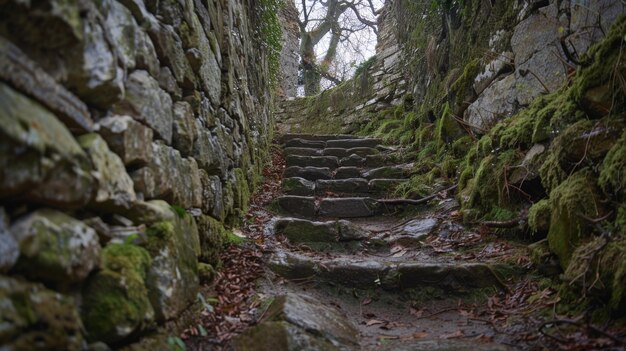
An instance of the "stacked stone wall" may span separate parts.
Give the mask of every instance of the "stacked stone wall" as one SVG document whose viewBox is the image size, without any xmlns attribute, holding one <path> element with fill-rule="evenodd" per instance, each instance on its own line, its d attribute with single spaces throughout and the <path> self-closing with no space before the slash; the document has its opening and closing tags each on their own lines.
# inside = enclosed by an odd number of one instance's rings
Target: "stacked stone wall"
<svg viewBox="0 0 626 351">
<path fill-rule="evenodd" d="M 270 96 L 267 55 L 255 33 L 259 33 L 261 4 L 251 0 L 97 0 L 5 1 L 0 1 L 0 325 L 0 350 L 60 349 L 77 350 L 98 342 L 114 347 L 131 343 L 175 321 L 196 300 L 200 279 L 209 279 L 211 268 L 219 265 L 217 253 L 227 238 L 228 229 L 239 221 L 265 161 L 271 135 Z"/>
</svg>

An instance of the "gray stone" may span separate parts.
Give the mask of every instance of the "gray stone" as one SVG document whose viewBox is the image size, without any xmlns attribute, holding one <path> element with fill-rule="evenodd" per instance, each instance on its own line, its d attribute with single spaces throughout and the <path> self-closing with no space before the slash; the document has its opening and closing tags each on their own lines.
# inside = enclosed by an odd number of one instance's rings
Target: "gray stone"
<svg viewBox="0 0 626 351">
<path fill-rule="evenodd" d="M 117 211 L 130 208 L 131 204 L 136 201 L 136 195 L 134 189 L 133 181 L 127 173 L 122 160 L 115 154 L 110 151 L 106 142 L 97 134 L 92 133 L 81 136 L 78 140 L 82 148 L 86 151 L 90 158 L 94 169 L 92 173 L 95 180 L 95 196 L 89 205 L 92 207 L 105 211 Z"/>
<path fill-rule="evenodd" d="M 162 322 L 176 318 L 195 300 L 199 286 L 199 281 L 197 275 L 197 259 L 200 249 L 198 229 L 193 218 L 186 213 L 181 217 L 178 213 L 173 221 L 157 223 L 148 229 L 148 240 L 152 243 L 148 248 L 153 259 L 146 278 L 146 283 L 150 300 L 154 308 L 157 320 Z"/>
<path fill-rule="evenodd" d="M 132 73 L 128 78 L 126 84 L 126 94 L 124 99 L 113 106 L 114 113 L 128 115 L 145 124 L 152 128 L 158 137 L 164 140 L 167 144 L 171 144 L 173 119 L 172 110 L 172 101 L 169 95 L 159 87 L 158 82 L 145 71 L 139 70 Z"/>
<path fill-rule="evenodd" d="M 293 195 L 306 196 L 310 196 L 314 195 L 315 191 L 315 182 L 307 180 L 303 178 L 295 177 L 289 178 L 284 178 L 282 182 L 282 189 L 285 194 Z"/>
<path fill-rule="evenodd" d="M 340 167 L 335 171 L 334 178 L 337 179 L 358 178 L 362 177 L 361 176 L 361 171 L 359 168 L 355 167 Z"/>
<path fill-rule="evenodd" d="M 110 49 L 112 44 L 109 40 L 109 34 L 106 30 L 94 3 L 87 2 L 81 4 L 88 8 L 84 9 L 85 16 L 82 20 L 83 36 L 81 44 L 67 51 L 65 65 L 69 68 L 65 85 L 78 95 L 82 100 L 101 108 L 107 108 L 122 97 L 124 93 L 124 87 L 123 83 L 124 73 L 123 69 L 117 66 L 117 53 Z"/>
<path fill-rule="evenodd" d="M 365 165 L 366 159 L 363 157 L 359 156 L 355 154 L 351 154 L 350 156 L 342 158 L 340 161 L 340 165 L 343 167 L 352 167 L 350 166 L 358 167 L 362 167 Z"/>
<path fill-rule="evenodd" d="M 68 350 L 82 350 L 84 343 L 82 333 L 83 329 L 80 317 L 73 299 L 48 289 L 41 285 L 10 277 L 0 275 L 0 314 L 2 318 L 2 350 L 41 350 L 45 349 Z"/>
<path fill-rule="evenodd" d="M 402 179 L 407 178 L 408 173 L 410 169 L 410 165 L 400 165 L 396 166 L 385 166 L 369 170 L 363 173 L 363 177 L 369 180 L 374 179 Z"/>
<path fill-rule="evenodd" d="M 341 158 L 346 157 L 348 154 L 348 150 L 344 148 L 327 148 L 323 149 L 323 155 L 328 156 L 335 156 Z"/>
<path fill-rule="evenodd" d="M 98 121 L 98 132 L 107 143 L 110 149 L 118 155 L 123 161 L 124 165 L 133 167 L 146 165 L 152 156 L 152 151 L 151 144 L 153 137 L 153 131 L 128 116 L 120 116 L 116 115 L 102 119 Z"/>
<path fill-rule="evenodd" d="M 339 232 L 339 240 L 342 241 L 363 240 L 368 238 L 368 234 L 367 232 L 350 221 L 346 220 L 338 220 L 337 225 Z"/>
<path fill-rule="evenodd" d="M 319 209 L 319 216 L 346 218 L 357 217 L 365 217 L 372 216 L 379 213 L 379 206 L 375 199 L 367 198 L 360 198 L 356 197 L 354 198 L 328 198 L 320 200 Z"/>
<path fill-rule="evenodd" d="M 198 135 L 197 127 L 195 121 L 193 111 L 190 104 L 184 101 L 182 102 L 176 102 L 173 109 L 174 123 L 174 127 L 172 143 L 173 146 L 180 151 L 182 156 L 186 157 L 191 155 L 193 150 L 193 146 Z"/>
<path fill-rule="evenodd" d="M 569 8 L 570 17 L 569 28 L 572 34 L 565 40 L 574 47 L 575 51 L 579 56 L 585 53 L 593 44 L 601 39 L 615 21 L 618 16 L 626 12 L 626 5 L 617 1 L 609 0 L 599 0 L 591 2 L 583 3 L 575 1 L 569 2 Z"/>
<path fill-rule="evenodd" d="M 517 94 L 515 74 L 511 74 L 500 80 L 492 84 L 479 96 L 477 100 L 470 105 L 465 112 L 464 118 L 472 126 L 484 133 L 487 131 L 498 121 L 511 116 L 517 109 L 517 102 L 516 98 Z"/>
<path fill-rule="evenodd" d="M 153 43 L 160 62 L 170 68 L 177 82 L 182 88 L 192 90 L 197 86 L 197 80 L 187 59 L 180 39 L 171 25 L 164 24 L 152 23 L 149 28 L 148 33 Z"/>
<path fill-rule="evenodd" d="M 285 169 L 283 173 L 283 178 L 298 177 L 313 181 L 320 179 L 332 179 L 332 174 L 329 168 L 315 167 L 305 167 L 293 166 Z"/>
<path fill-rule="evenodd" d="M 171 207 L 167 202 L 160 200 L 153 200 L 149 201 L 141 201 L 134 203 L 131 209 L 125 214 L 135 223 L 142 223 L 147 225 L 151 225 L 163 221 L 174 221 L 176 214 L 172 212 Z"/>
<path fill-rule="evenodd" d="M 366 179 L 358 178 L 348 178 L 346 179 L 318 180 L 316 181 L 315 188 L 315 192 L 318 194 L 323 194 L 329 192 L 334 193 L 355 194 L 363 194 L 368 192 L 368 182 Z"/>
<path fill-rule="evenodd" d="M 100 11 L 103 15 L 108 36 L 116 53 L 124 68 L 128 70 L 133 70 L 136 65 L 136 59 L 135 55 L 137 47 L 136 33 L 140 30 L 130 11 L 120 3 L 114 0 L 105 0 L 96 3 Z"/>
<path fill-rule="evenodd" d="M 558 22 L 554 18 L 550 18 L 541 12 L 537 12 L 521 22 L 515 27 L 513 35 L 511 39 L 511 44 L 515 58 L 515 66 L 518 67 L 523 63 L 530 59 L 535 53 L 545 48 L 556 41 L 560 35 L 558 30 L 559 26 Z"/>
<path fill-rule="evenodd" d="M 294 166 L 307 167 L 325 167 L 330 169 L 334 169 L 338 167 L 339 161 L 337 157 L 333 156 L 306 156 L 290 155 L 286 157 L 286 167 Z"/>
<path fill-rule="evenodd" d="M 347 150 L 347 155 L 352 155 L 354 154 L 359 156 L 364 157 L 372 155 L 376 155 L 380 153 L 378 149 L 370 147 L 354 147 Z"/>
<path fill-rule="evenodd" d="M 311 242 L 337 242 L 339 239 L 339 233 L 336 221 L 320 222 L 315 222 L 307 220 L 294 218 L 280 218 L 275 223 L 275 230 L 276 234 L 285 236 L 289 241 L 294 243 Z"/>
<path fill-rule="evenodd" d="M 296 139 L 291 139 L 285 142 L 285 147 L 309 148 L 313 148 L 322 149 L 326 147 L 326 142 L 322 141 L 311 140 L 307 140 L 295 138 Z"/>
<path fill-rule="evenodd" d="M 233 343 L 240 349 L 253 350 L 264 350 L 271 349 L 279 351 L 295 350 L 322 350 L 326 351 L 354 349 L 358 348 L 358 331 L 346 318 L 334 309 L 325 305 L 311 297 L 304 295 L 289 294 L 275 298 L 265 314 L 261 324 L 238 337 Z"/>
<path fill-rule="evenodd" d="M 86 105 L 75 96 L 58 83 L 18 48 L 6 39 L 0 37 L 0 73 L 0 79 L 7 82 L 20 91 L 34 98 L 51 111 L 72 131 L 83 132 L 90 132 L 93 128 L 93 123 Z"/>
<path fill-rule="evenodd" d="M 282 196 L 278 198 L 278 203 L 281 208 L 290 213 L 295 215 L 299 215 L 307 217 L 313 217 L 316 213 L 315 198 L 311 197 L 297 196 Z"/>
<path fill-rule="evenodd" d="M 400 228 L 396 230 L 392 231 L 391 235 L 386 238 L 385 241 L 406 247 L 420 245 L 421 241 L 427 237 L 440 222 L 434 218 L 427 218 L 425 219 L 417 219 L 409 221 Z"/>
<path fill-rule="evenodd" d="M 14 270 L 32 279 L 63 284 L 82 282 L 98 264 L 101 249 L 96 231 L 81 222 L 58 211 L 47 209 L 40 209 L 17 220 L 11 227 L 11 232 L 20 247 L 20 256 Z"/>
<path fill-rule="evenodd" d="M 528 105 L 535 99 L 542 94 L 554 92 L 564 84 L 567 79 L 567 72 L 560 57 L 555 53 L 559 51 L 551 45 L 540 50 L 534 54 L 526 61 L 518 66 L 515 73 L 516 81 L 517 100 L 520 105 Z M 500 90 L 499 94 L 503 94 Z"/>
<path fill-rule="evenodd" d="M 9 225 L 8 218 L 3 208 L 0 208 L 0 273 L 5 273 L 9 271 L 13 266 L 16 262 L 19 256 L 19 248 L 17 242 L 11 234 L 9 230 Z"/>
<path fill-rule="evenodd" d="M 168 93 L 176 100 L 180 100 L 182 97 L 183 91 L 178 85 L 174 76 L 171 71 L 168 67 L 160 67 L 159 71 L 157 76 L 159 85 L 162 89 Z"/>
<path fill-rule="evenodd" d="M 135 31 L 136 49 L 135 53 L 136 69 L 146 70 L 154 77 L 158 77 L 160 73 L 160 66 L 154 46 L 148 34 L 142 29 Z"/>
<path fill-rule="evenodd" d="M 225 211 L 223 203 L 224 193 L 222 183 L 218 176 L 208 176 L 201 176 L 203 195 L 203 211 L 218 219 L 223 220 L 225 216 Z M 202 169 L 201 174 L 206 174 Z"/>
<path fill-rule="evenodd" d="M 283 150 L 283 154 L 286 156 L 292 155 L 307 156 L 318 156 L 322 155 L 321 152 L 323 150 L 312 148 L 304 148 L 288 147 Z"/>
<path fill-rule="evenodd" d="M 0 198 L 19 197 L 30 201 L 62 207 L 79 207 L 84 205 L 91 199 L 93 180 L 89 173 L 91 169 L 88 158 L 64 125 L 59 122 L 52 114 L 37 103 L 16 92 L 0 82 L 0 165 Z"/>
<path fill-rule="evenodd" d="M 198 40 L 197 45 L 200 55 L 200 65 L 195 71 L 199 76 L 203 90 L 207 93 L 210 100 L 216 105 L 220 104 L 221 90 L 221 69 L 215 56 L 210 43 L 205 34 L 202 28 L 202 25 L 195 13 L 191 13 L 189 22 L 190 28 L 196 32 L 196 37 Z"/>
<path fill-rule="evenodd" d="M 206 171 L 210 175 L 223 175 L 226 168 L 227 157 L 223 148 L 219 143 L 218 139 L 209 131 L 198 128 L 198 136 L 194 145 L 193 152 L 193 156 L 199 164 L 200 168 Z"/>
<path fill-rule="evenodd" d="M 514 54 L 511 52 L 504 52 L 488 63 L 486 65 L 480 73 L 475 77 L 473 86 L 475 92 L 479 95 L 499 76 L 503 73 L 512 71 L 514 66 L 513 62 Z"/>
<path fill-rule="evenodd" d="M 330 147 L 339 148 L 348 148 L 362 147 L 373 148 L 383 143 L 381 139 L 375 139 L 348 139 L 330 140 L 326 143 L 327 147 L 332 148 Z"/>
<path fill-rule="evenodd" d="M 154 173 L 150 167 L 143 167 L 129 173 L 134 184 L 134 188 L 137 198 L 142 200 L 147 199 L 154 198 L 156 190 L 156 181 Z"/>
</svg>

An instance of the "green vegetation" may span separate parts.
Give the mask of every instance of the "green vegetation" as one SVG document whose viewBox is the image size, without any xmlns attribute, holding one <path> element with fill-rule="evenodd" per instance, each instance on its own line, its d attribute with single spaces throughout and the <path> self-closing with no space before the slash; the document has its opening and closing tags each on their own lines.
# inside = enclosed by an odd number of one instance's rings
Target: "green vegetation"
<svg viewBox="0 0 626 351">
<path fill-rule="evenodd" d="M 282 31 L 278 16 L 283 0 L 261 0 L 260 11 L 258 20 L 260 31 L 259 33 L 262 46 L 267 52 L 270 72 L 270 84 L 275 87 L 277 85 L 280 74 L 280 54 L 282 47 Z"/>
</svg>

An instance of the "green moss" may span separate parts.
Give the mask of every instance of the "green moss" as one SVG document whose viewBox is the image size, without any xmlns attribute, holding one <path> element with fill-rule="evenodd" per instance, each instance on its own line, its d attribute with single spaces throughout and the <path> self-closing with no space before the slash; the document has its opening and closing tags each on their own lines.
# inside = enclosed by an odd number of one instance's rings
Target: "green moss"
<svg viewBox="0 0 626 351">
<path fill-rule="evenodd" d="M 173 210 L 172 211 L 176 213 L 179 218 L 184 218 L 186 215 L 187 214 L 185 209 L 183 207 L 176 205 L 172 205 L 169 207 Z"/>
<path fill-rule="evenodd" d="M 473 59 L 464 66 L 463 74 L 451 85 L 450 91 L 453 97 L 454 105 L 456 108 L 460 108 L 461 106 L 468 105 L 468 97 L 475 95 L 473 84 L 476 77 L 479 74 L 482 67 L 479 59 Z"/>
<path fill-rule="evenodd" d="M 443 107 L 443 111 L 439 119 L 437 120 L 435 134 L 435 139 L 438 143 L 440 145 L 448 143 L 454 140 L 463 135 L 464 131 L 463 131 L 454 117 L 449 105 L 447 104 Z"/>
<path fill-rule="evenodd" d="M 154 316 L 154 312 L 148 298 L 148 293 L 144 282 L 150 263 L 150 257 L 144 249 L 133 245 L 123 244 L 110 244 L 102 252 L 103 269 L 94 275 L 87 281 L 83 293 L 82 319 L 85 325 L 88 339 L 92 341 L 98 340 L 110 343 L 115 343 L 130 337 L 137 332 L 145 328 L 151 323 Z"/>
<path fill-rule="evenodd" d="M 536 203 L 531 206 L 528 212 L 528 223 L 531 230 L 536 233 L 544 233 L 548 231 L 550 223 L 551 213 L 551 209 L 550 204 L 548 199 L 542 199 Z"/>
<path fill-rule="evenodd" d="M 216 274 L 215 268 L 211 265 L 206 263 L 199 262 L 201 263 L 198 263 L 198 276 L 201 283 L 206 284 L 210 284 L 213 280 Z"/>
<path fill-rule="evenodd" d="M 233 189 L 234 203 L 234 207 L 236 212 L 234 220 L 233 225 L 239 224 L 241 220 L 247 211 L 249 206 L 250 197 L 251 197 L 250 183 L 246 177 L 244 171 L 240 168 L 234 169 L 235 181 L 235 185 Z"/>
<path fill-rule="evenodd" d="M 599 181 L 598 181 L 601 188 L 608 194 L 614 195 L 616 198 L 626 199 L 626 131 L 624 131 L 619 139 L 609 151 L 604 159 L 600 168 Z"/>
<path fill-rule="evenodd" d="M 162 221 L 155 224 L 148 228 L 146 232 L 148 239 L 147 243 L 145 244 L 145 248 L 150 252 L 152 256 L 158 255 L 159 251 L 171 241 L 175 234 L 175 226 L 173 222 L 169 221 Z"/>
<path fill-rule="evenodd" d="M 221 265 L 220 256 L 221 249 L 226 245 L 228 232 L 224 227 L 222 223 L 209 216 L 203 215 L 197 217 L 201 251 L 200 252 L 199 261 L 209 264 L 218 269 Z"/>
<path fill-rule="evenodd" d="M 226 244 L 241 245 L 243 245 L 247 240 L 247 239 L 234 234 L 233 231 L 226 231 L 226 239 L 225 237 Z"/>
<path fill-rule="evenodd" d="M 580 171 L 569 177 L 551 192 L 549 201 L 552 212 L 548 237 L 550 248 L 559 258 L 562 267 L 566 268 L 569 263 L 573 250 L 577 247 L 581 240 L 589 235 L 588 224 L 582 217 L 595 218 L 602 216 L 605 212 L 604 206 L 594 179 L 589 171 Z"/>
<path fill-rule="evenodd" d="M 595 115 L 604 115 L 610 112 L 615 115 L 625 110 L 626 92 L 622 83 L 626 77 L 626 65 L 623 55 L 623 49 L 626 39 L 623 35 L 626 31 L 626 15 L 622 14 L 611 27 L 604 40 L 594 46 L 583 56 L 582 60 L 585 64 L 576 77 L 573 87 L 573 96 L 576 102 L 585 107 L 588 112 Z"/>
<path fill-rule="evenodd" d="M 471 136 L 467 135 L 466 135 L 455 140 L 452 145 L 451 149 L 455 157 L 463 157 L 467 154 L 474 144 L 474 140 Z"/>
</svg>

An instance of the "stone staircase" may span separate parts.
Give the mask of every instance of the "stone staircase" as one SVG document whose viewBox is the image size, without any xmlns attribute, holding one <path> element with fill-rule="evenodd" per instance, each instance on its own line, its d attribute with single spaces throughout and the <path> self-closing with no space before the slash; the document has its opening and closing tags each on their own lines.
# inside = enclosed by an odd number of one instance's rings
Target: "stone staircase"
<svg viewBox="0 0 626 351">
<path fill-rule="evenodd" d="M 413 166 L 402 154 L 399 147 L 383 145 L 382 140 L 344 135 L 316 135 L 292 134 L 281 138 L 286 162 L 282 184 L 284 194 L 277 201 L 279 215 L 270 222 L 271 233 L 283 239 L 284 245 L 279 245 L 269 259 L 268 265 L 278 281 L 262 288 L 267 294 L 288 296 L 272 323 L 285 323 L 288 350 L 303 349 L 319 342 L 329 347 L 311 346 L 310 350 L 377 350 L 381 349 L 442 350 L 507 350 L 502 345 L 440 340 L 435 336 L 450 333 L 458 326 L 440 319 L 414 321 L 407 311 L 407 303 L 420 303 L 432 310 L 457 306 L 459 298 L 485 290 L 494 292 L 504 288 L 503 279 L 497 272 L 505 267 L 496 262 L 464 260 L 436 253 L 424 242 L 428 237 L 465 235 L 465 228 L 446 217 L 456 206 L 454 200 L 445 200 L 431 208 L 423 207 L 407 218 L 402 213 L 403 207 L 378 201 L 389 195 L 392 190 L 410 177 Z M 310 329 L 303 320 L 322 318 L 329 313 L 319 312 L 314 316 L 302 315 L 295 311 L 324 311 L 332 308 L 333 324 L 339 319 L 344 330 L 341 335 Z M 391 340 L 405 340 L 400 343 L 381 343 L 377 328 L 371 326 L 379 321 L 394 322 Z M 270 320 L 265 321 L 255 328 L 257 341 L 251 342 L 246 335 L 239 339 L 244 349 L 261 350 L 263 344 L 259 339 Z M 426 330 L 431 337 L 421 340 L 405 337 Z M 483 325 L 470 330 L 477 335 L 487 333 L 489 328 Z M 433 292 L 440 294 L 432 302 L 418 297 Z M 304 341 L 312 332 L 316 339 Z M 298 307 L 287 307 L 290 301 Z M 365 307 L 362 303 L 364 298 L 369 301 Z M 293 296 L 309 296 L 303 300 Z M 261 348 L 249 348 L 251 344 Z"/>
</svg>

